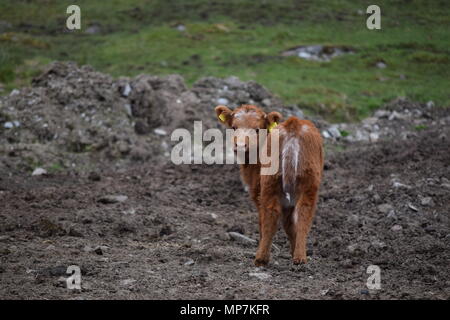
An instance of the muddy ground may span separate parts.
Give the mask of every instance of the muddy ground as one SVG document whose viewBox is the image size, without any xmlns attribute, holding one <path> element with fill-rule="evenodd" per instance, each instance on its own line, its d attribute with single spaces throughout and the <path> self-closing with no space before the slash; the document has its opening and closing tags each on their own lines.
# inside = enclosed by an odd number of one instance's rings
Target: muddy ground
<svg viewBox="0 0 450 320">
<path fill-rule="evenodd" d="M 257 214 L 241 184 L 237 167 L 233 165 L 173 165 L 168 160 L 129 162 L 117 166 L 100 164 L 91 172 L 64 170 L 37 176 L 0 165 L 0 298 L 5 299 L 450 299 L 449 263 L 450 152 L 450 109 L 417 105 L 413 108 L 420 111 L 420 126 L 416 125 L 404 114 L 404 104 L 390 120 L 381 118 L 372 120 L 393 134 L 380 137 L 375 141 L 336 139 L 326 139 L 326 163 L 317 213 L 308 242 L 309 263 L 295 267 L 291 261 L 286 237 L 281 228 L 276 236 L 271 263 L 265 268 L 257 268 L 252 264 L 257 245 L 231 239 L 228 232 L 237 232 L 253 239 L 258 239 Z M 80 265 L 82 290 L 67 290 L 65 280 L 68 265 Z M 381 290 L 369 290 L 366 285 L 368 265 L 378 265 L 381 270 Z M 126 195 L 127 200 L 115 202 L 105 196 Z"/>
</svg>

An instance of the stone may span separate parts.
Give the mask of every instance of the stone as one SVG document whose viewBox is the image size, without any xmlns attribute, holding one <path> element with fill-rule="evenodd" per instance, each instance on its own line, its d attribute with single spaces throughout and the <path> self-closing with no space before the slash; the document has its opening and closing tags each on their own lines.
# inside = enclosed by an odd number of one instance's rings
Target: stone
<svg viewBox="0 0 450 320">
<path fill-rule="evenodd" d="M 248 244 L 253 245 L 257 244 L 257 241 L 246 236 L 237 232 L 228 232 L 231 238 L 232 239 L 243 244 L 250 245 Z"/>
<path fill-rule="evenodd" d="M 229 101 L 228 99 L 224 98 L 219 98 L 218 100 L 217 98 L 217 103 L 220 105 L 228 105 Z"/>
<path fill-rule="evenodd" d="M 125 201 L 129 198 L 127 196 L 123 195 L 106 195 L 108 196 L 104 196 L 99 199 L 98 202 L 105 204 L 106 204 L 120 203 Z"/>
<path fill-rule="evenodd" d="M 195 262 L 193 259 L 190 259 L 184 263 L 184 266 L 190 266 L 196 263 Z"/>
<path fill-rule="evenodd" d="M 413 205 L 410 203 L 408 203 L 408 207 L 412 210 L 416 212 L 418 211 L 418 208 L 417 208 Z"/>
<path fill-rule="evenodd" d="M 125 280 L 121 280 L 120 283 L 123 286 L 129 286 L 135 283 L 138 280 L 132 279 L 123 279 Z"/>
<path fill-rule="evenodd" d="M 157 128 L 153 130 L 155 134 L 159 135 L 160 136 L 166 136 L 167 134 L 167 133 L 164 129 L 160 128 Z"/>
<path fill-rule="evenodd" d="M 434 205 L 433 199 L 430 197 L 425 197 L 421 198 L 421 205 L 424 206 L 430 206 Z"/>
<path fill-rule="evenodd" d="M 337 138 L 341 137 L 341 133 L 337 126 L 335 125 L 328 127 L 328 132 L 330 133 L 333 138 Z"/>
<path fill-rule="evenodd" d="M 381 118 L 388 118 L 390 116 L 391 112 L 388 112 L 390 111 L 379 109 L 381 110 L 377 110 L 374 114 L 374 117 Z"/>
<path fill-rule="evenodd" d="M 128 82 L 123 89 L 122 91 L 122 95 L 125 97 L 128 97 L 130 94 L 132 89 L 131 88 L 130 84 Z"/>
<path fill-rule="evenodd" d="M 45 175 L 47 174 L 47 171 L 45 169 L 41 168 L 37 168 L 32 172 L 32 176 L 36 176 Z"/>
<path fill-rule="evenodd" d="M 380 212 L 386 214 L 390 212 L 390 211 L 394 209 L 392 205 L 385 203 L 386 204 L 382 204 L 377 207 L 379 211 Z"/>
<path fill-rule="evenodd" d="M 262 272 L 252 272 L 248 274 L 250 275 L 248 276 L 256 278 L 260 280 L 267 280 L 271 278 L 272 276 L 270 274 Z"/>
</svg>

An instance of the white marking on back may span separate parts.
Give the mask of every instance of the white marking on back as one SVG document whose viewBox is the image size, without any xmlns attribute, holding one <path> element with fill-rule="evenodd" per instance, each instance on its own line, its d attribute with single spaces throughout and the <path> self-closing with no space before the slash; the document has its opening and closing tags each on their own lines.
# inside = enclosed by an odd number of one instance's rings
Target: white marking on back
<svg viewBox="0 0 450 320">
<path fill-rule="evenodd" d="M 283 176 L 285 176 L 286 172 L 286 161 L 284 161 L 289 155 L 291 158 L 291 164 L 294 169 L 294 175 L 298 174 L 297 173 L 298 162 L 299 152 L 299 145 L 298 141 L 295 136 L 290 136 L 284 144 L 282 154 L 282 158 L 283 162 L 282 164 Z M 285 187 L 285 185 L 282 186 Z"/>
<path fill-rule="evenodd" d="M 288 200 L 289 206 L 293 206 L 293 202 L 295 202 L 295 195 L 292 199 L 290 194 L 286 191 L 288 186 L 287 185 L 288 182 L 292 184 L 295 183 L 298 167 L 299 155 L 300 151 L 300 147 L 298 139 L 295 135 L 290 135 L 292 136 L 287 137 L 284 143 L 282 153 L 282 175 L 283 191 L 286 192 L 286 199 Z M 287 172 L 287 167 L 286 163 L 291 160 L 291 166 L 295 172 Z M 288 175 L 294 177 L 294 179 L 288 179 L 292 181 L 287 181 Z M 296 186 L 289 186 L 292 187 Z"/>
</svg>

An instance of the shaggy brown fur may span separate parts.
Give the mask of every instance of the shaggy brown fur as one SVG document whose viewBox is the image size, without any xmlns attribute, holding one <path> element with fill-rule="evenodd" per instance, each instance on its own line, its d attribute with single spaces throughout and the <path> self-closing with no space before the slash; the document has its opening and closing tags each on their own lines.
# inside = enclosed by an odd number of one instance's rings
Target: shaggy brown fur
<svg viewBox="0 0 450 320">
<path fill-rule="evenodd" d="M 272 240 L 278 226 L 278 221 L 281 220 L 290 242 L 292 259 L 295 264 L 307 263 L 306 250 L 307 236 L 311 227 L 316 208 L 323 167 L 323 153 L 322 138 L 319 132 L 312 122 L 291 117 L 276 127 L 279 131 L 279 171 L 273 175 L 261 175 L 261 163 L 258 158 L 257 164 L 240 164 L 240 171 L 242 180 L 249 188 L 249 193 L 259 212 L 259 221 L 260 239 L 255 261 L 256 266 L 266 265 L 269 261 Z M 252 105 L 243 105 L 233 111 L 222 105 L 215 108 L 217 116 L 221 122 L 234 129 L 267 129 L 272 123 L 281 121 L 282 116 L 277 112 L 266 113 L 256 106 Z M 265 142 L 270 153 L 271 140 L 273 135 L 269 134 Z M 234 138 L 235 149 L 238 140 L 236 134 Z M 245 147 L 248 151 L 248 138 Z M 270 163 L 262 166 L 270 166 Z"/>
</svg>

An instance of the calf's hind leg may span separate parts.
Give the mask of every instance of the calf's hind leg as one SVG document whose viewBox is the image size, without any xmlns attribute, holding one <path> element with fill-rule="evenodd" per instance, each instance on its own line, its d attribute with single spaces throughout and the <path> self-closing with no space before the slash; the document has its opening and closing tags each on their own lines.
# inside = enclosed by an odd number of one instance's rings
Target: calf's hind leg
<svg viewBox="0 0 450 320">
<path fill-rule="evenodd" d="M 282 215 L 283 227 L 288 238 L 290 243 L 290 250 L 291 256 L 293 256 L 295 248 L 296 236 L 296 231 L 294 227 L 295 227 L 292 220 L 293 216 L 294 208 L 283 208 Z"/>
<path fill-rule="evenodd" d="M 295 244 L 295 248 L 293 254 L 293 264 L 307 263 L 306 251 L 307 237 L 310 230 L 315 213 L 318 196 L 318 191 L 319 189 L 318 184 L 314 183 L 301 193 L 294 210 L 293 215 L 293 222 L 296 235 Z"/>
</svg>

